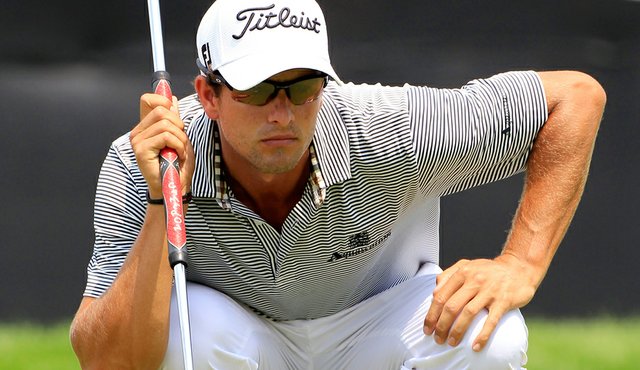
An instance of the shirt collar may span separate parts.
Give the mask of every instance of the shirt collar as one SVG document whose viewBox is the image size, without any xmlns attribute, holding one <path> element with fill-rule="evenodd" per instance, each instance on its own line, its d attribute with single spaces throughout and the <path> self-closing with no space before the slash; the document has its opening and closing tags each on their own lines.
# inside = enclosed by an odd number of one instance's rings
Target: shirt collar
<svg viewBox="0 0 640 370">
<path fill-rule="evenodd" d="M 228 184 L 223 170 L 219 131 L 216 122 L 209 119 L 203 111 L 200 116 L 195 118 L 187 128 L 187 133 L 193 145 L 195 154 L 195 169 L 192 181 L 192 192 L 194 197 L 209 198 L 215 198 L 221 207 L 225 209 L 231 209 Z M 327 188 L 336 183 L 341 182 L 351 177 L 348 141 L 346 134 L 346 129 L 334 131 L 334 127 L 326 127 L 326 121 L 323 117 L 319 117 L 315 135 L 310 147 L 311 174 L 309 179 L 315 207 L 319 208 L 325 200 Z"/>
</svg>

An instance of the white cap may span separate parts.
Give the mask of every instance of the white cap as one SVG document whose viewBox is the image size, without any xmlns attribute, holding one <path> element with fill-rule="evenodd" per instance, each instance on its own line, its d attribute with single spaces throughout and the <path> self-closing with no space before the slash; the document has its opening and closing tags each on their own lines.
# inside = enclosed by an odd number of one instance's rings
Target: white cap
<svg viewBox="0 0 640 370">
<path fill-rule="evenodd" d="M 289 69 L 304 68 L 316 70 L 327 74 L 335 80 L 341 82 L 331 65 L 328 50 L 328 40 L 326 23 L 321 9 L 314 0 L 217 0 L 204 15 L 197 32 L 196 43 L 199 61 L 211 71 L 218 70 L 229 84 L 239 90 L 248 89 L 276 74 Z"/>
</svg>

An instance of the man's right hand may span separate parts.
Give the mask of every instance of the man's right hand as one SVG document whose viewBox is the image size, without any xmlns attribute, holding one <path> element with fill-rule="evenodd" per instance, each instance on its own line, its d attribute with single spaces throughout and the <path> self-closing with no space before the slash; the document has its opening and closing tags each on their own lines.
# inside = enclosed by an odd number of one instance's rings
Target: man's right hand
<svg viewBox="0 0 640 370">
<path fill-rule="evenodd" d="M 158 94 L 149 93 L 143 95 L 140 100 L 140 121 L 132 130 L 130 134 L 130 141 L 139 167 L 148 185 L 151 198 L 156 199 L 162 198 L 162 189 L 159 166 L 159 152 L 166 147 L 174 149 L 179 157 L 182 194 L 189 192 L 191 188 L 191 180 L 194 170 L 194 153 L 193 148 L 184 130 L 184 124 L 179 115 L 176 97 L 171 101 Z"/>
</svg>

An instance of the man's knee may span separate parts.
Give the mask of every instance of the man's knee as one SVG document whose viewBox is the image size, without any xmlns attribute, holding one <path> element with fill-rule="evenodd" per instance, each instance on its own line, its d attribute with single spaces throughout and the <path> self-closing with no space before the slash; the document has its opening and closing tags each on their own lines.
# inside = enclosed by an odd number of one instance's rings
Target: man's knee
<svg viewBox="0 0 640 370">
<path fill-rule="evenodd" d="M 484 318 L 479 321 L 468 341 L 468 346 L 470 353 L 470 368 L 476 370 L 520 369 L 527 363 L 528 332 L 522 316 L 518 310 L 514 310 L 505 314 L 491 336 L 486 346 L 479 352 L 474 352 L 470 349 L 473 341 L 484 323 Z"/>
</svg>

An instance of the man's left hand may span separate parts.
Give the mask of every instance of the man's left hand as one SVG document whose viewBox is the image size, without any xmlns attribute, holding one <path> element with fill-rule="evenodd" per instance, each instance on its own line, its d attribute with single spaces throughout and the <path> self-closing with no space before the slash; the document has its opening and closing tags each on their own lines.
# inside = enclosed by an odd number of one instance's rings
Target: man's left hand
<svg viewBox="0 0 640 370">
<path fill-rule="evenodd" d="M 488 316 L 484 325 L 473 343 L 473 351 L 480 351 L 486 344 L 501 318 L 507 311 L 524 306 L 532 299 L 537 287 L 535 273 L 531 267 L 522 262 L 515 256 L 504 254 L 494 259 L 461 260 L 443 272 L 437 279 L 437 283 L 433 293 L 433 300 L 424 322 L 424 331 L 426 335 L 434 335 L 434 340 L 440 344 L 447 343 L 454 346 L 460 342 L 475 316 L 484 309 L 488 309 Z"/>
</svg>

